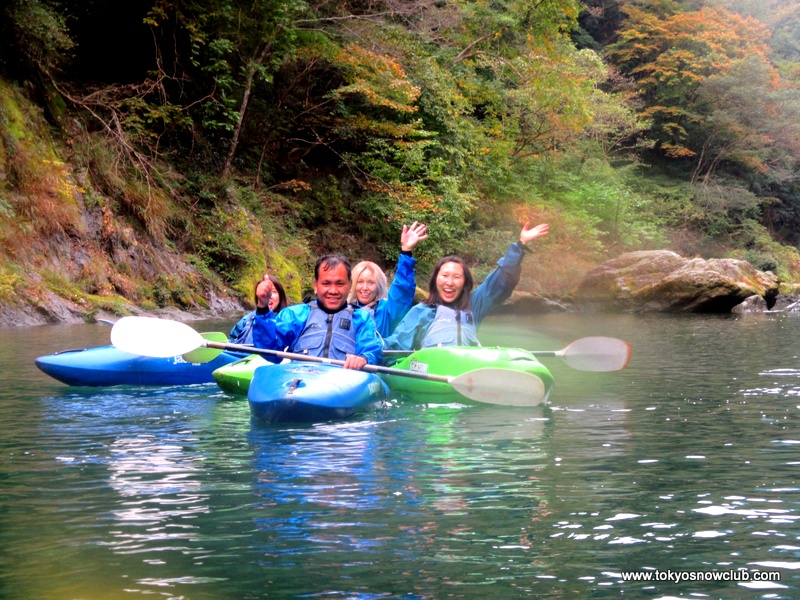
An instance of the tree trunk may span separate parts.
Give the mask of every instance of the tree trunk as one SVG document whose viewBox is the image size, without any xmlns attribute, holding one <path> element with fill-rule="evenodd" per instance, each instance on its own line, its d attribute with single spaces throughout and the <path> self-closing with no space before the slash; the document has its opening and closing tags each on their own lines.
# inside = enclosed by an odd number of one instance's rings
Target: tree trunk
<svg viewBox="0 0 800 600">
<path fill-rule="evenodd" d="M 253 59 L 249 66 L 241 104 L 236 125 L 233 134 L 228 154 L 225 161 L 221 175 L 223 179 L 227 179 L 230 172 L 233 159 L 237 150 L 242 126 L 252 91 L 253 82 L 257 67 L 262 64 L 267 54 L 270 47 L 269 42 L 265 44 L 258 56 Z"/>
</svg>

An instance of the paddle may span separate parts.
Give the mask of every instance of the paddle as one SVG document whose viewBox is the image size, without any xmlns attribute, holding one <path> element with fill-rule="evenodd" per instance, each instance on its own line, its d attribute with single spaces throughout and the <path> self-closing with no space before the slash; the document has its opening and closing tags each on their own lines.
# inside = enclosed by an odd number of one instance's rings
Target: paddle
<svg viewBox="0 0 800 600">
<path fill-rule="evenodd" d="M 187 354 L 195 350 L 207 348 L 268 355 L 295 360 L 330 364 L 342 366 L 344 361 L 253 347 L 254 346 L 225 343 L 208 340 L 189 326 L 175 321 L 145 317 L 123 317 L 112 326 L 111 343 L 122 350 L 134 354 L 157 357 L 168 357 Z M 449 384 L 460 394 L 475 401 L 492 404 L 519 406 L 536 406 L 543 400 L 546 394 L 544 383 L 539 377 L 528 373 L 504 369 L 486 368 L 477 369 L 457 376 L 442 376 L 367 364 L 363 367 L 363 371 L 421 379 Z"/>
<path fill-rule="evenodd" d="M 536 351 L 531 353 L 538 357 L 555 357 L 562 358 L 567 365 L 577 370 L 601 372 L 614 371 L 624 369 L 630 361 L 632 350 L 630 344 L 624 340 L 608 337 L 598 336 L 594 337 L 586 337 L 575 340 L 559 351 Z"/>
<path fill-rule="evenodd" d="M 221 354 L 222 350 L 212 348 L 204 346 L 184 354 L 183 357 L 187 362 L 196 363 L 205 363 L 210 362 L 216 358 Z M 221 332 L 199 333 L 199 335 L 208 342 L 226 343 L 228 340 L 228 336 Z"/>
<path fill-rule="evenodd" d="M 189 352 L 183 355 L 183 359 L 191 363 L 204 363 L 211 362 L 221 354 L 221 350 L 202 347 Z M 219 332 L 207 332 L 199 334 L 206 340 L 216 342 L 228 342 L 228 337 L 225 333 Z M 114 321 L 103 319 L 98 319 L 96 323 L 112 326 L 116 325 Z"/>
<path fill-rule="evenodd" d="M 602 336 L 597 337 L 586 337 L 577 339 L 561 350 L 555 351 L 542 351 L 524 350 L 537 357 L 557 357 L 563 359 L 567 365 L 577 370 L 587 371 L 604 372 L 620 370 L 626 367 L 631 357 L 632 351 L 629 343 L 620 339 Z M 412 355 L 414 351 L 401 351 L 384 350 L 384 355 L 391 356 L 395 355 L 404 356 Z"/>
</svg>

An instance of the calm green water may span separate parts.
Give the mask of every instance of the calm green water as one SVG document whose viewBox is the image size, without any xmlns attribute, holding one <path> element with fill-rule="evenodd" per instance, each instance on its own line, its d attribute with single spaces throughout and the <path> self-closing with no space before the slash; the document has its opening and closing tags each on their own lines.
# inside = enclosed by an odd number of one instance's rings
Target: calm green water
<svg viewBox="0 0 800 600">
<path fill-rule="evenodd" d="M 740 317 L 614 316 L 541 315 L 528 318 L 493 318 L 483 326 L 484 343 L 556 350 L 584 334 L 628 338 L 635 351 L 630 367 L 619 373 L 586 374 L 571 370 L 558 359 L 546 359 L 557 380 L 549 407 L 532 410 L 491 406 L 422 406 L 402 401 L 345 422 L 300 426 L 265 426 L 251 423 L 247 403 L 209 385 L 172 388 L 69 388 L 36 371 L 32 358 L 59 350 L 107 343 L 109 328 L 101 325 L 51 326 L 2 331 L 0 358 L 0 599 L 75 599 L 160 598 L 213 599 L 302 598 L 322 599 L 559 598 L 799 598 L 800 590 L 800 317 L 779 314 Z M 656 574 L 717 572 L 735 581 L 624 581 L 625 572 Z M 192 323 L 198 330 L 227 330 L 232 322 Z M 755 572 L 779 572 L 780 582 L 753 582 Z"/>
</svg>

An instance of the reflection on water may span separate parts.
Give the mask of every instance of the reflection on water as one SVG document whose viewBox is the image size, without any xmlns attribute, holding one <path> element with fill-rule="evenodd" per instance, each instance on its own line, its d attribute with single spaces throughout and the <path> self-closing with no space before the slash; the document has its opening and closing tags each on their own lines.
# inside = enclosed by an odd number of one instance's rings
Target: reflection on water
<svg viewBox="0 0 800 600">
<path fill-rule="evenodd" d="M 516 409 L 497 411 L 495 407 L 430 408 L 397 408 L 381 415 L 369 415 L 357 421 L 293 429 L 252 426 L 249 438 L 253 446 L 257 477 L 253 489 L 262 502 L 263 517 L 257 519 L 261 543 L 259 565 L 275 585 L 273 591 L 288 594 L 300 583 L 314 581 L 332 597 L 357 593 L 358 588 L 348 580 L 364 578 L 382 591 L 401 589 L 415 597 L 437 597 L 443 585 L 470 586 L 505 577 L 507 554 L 530 549 L 524 526 L 539 509 L 542 483 L 537 475 L 547 458 L 540 447 L 547 418 Z M 446 582 L 439 581 L 447 570 Z"/>
<path fill-rule="evenodd" d="M 564 597 L 741 598 L 796 598 L 800 593 L 799 483 L 800 451 L 800 319 L 776 314 L 741 317 L 557 315 L 494 318 L 481 331 L 485 342 L 552 351 L 584 335 L 611 335 L 629 340 L 635 352 L 629 368 L 619 373 L 583 373 L 549 358 L 556 382 L 550 406 L 531 409 L 434 403 L 426 406 L 402 398 L 348 421 L 298 426 L 251 423 L 246 401 L 226 395 L 213 385 L 166 388 L 71 389 L 36 372 L 32 358 L 61 349 L 106 343 L 108 331 L 97 325 L 8 330 L 0 354 L 0 416 L 4 424 L 0 441 L 0 598 L 118 598 L 126 595 L 177 598 L 560 598 Z M 630 581 L 627 574 L 660 573 L 739 573 L 729 580 Z M 755 571 L 779 572 L 781 581 L 754 581 Z M 197 328 L 226 331 L 228 324 Z"/>
</svg>

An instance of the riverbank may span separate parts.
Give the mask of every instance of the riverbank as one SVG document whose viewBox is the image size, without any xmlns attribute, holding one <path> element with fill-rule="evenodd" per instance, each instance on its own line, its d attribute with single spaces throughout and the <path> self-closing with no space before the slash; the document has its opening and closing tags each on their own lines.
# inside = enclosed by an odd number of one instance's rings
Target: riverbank
<svg viewBox="0 0 800 600">
<path fill-rule="evenodd" d="M 5 328 L 61 324 L 93 323 L 104 321 L 115 321 L 125 315 L 148 316 L 174 320 L 183 322 L 240 315 L 249 309 L 232 298 L 222 298 L 212 293 L 209 298 L 208 308 L 183 309 L 175 306 L 147 309 L 126 302 L 117 302 L 114 311 L 86 307 L 79 303 L 68 300 L 51 292 L 37 304 L 18 303 L 14 304 L 4 304 L 0 306 L 0 328 Z"/>
</svg>

